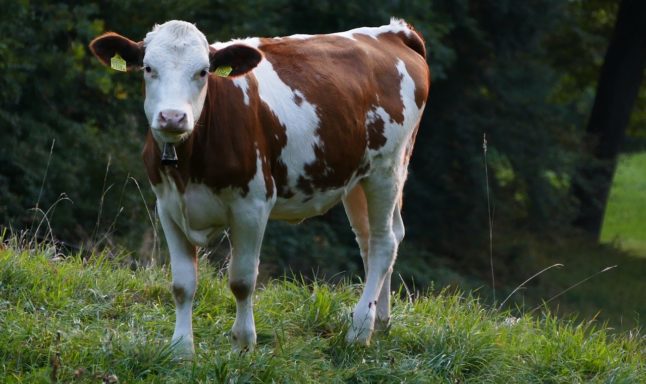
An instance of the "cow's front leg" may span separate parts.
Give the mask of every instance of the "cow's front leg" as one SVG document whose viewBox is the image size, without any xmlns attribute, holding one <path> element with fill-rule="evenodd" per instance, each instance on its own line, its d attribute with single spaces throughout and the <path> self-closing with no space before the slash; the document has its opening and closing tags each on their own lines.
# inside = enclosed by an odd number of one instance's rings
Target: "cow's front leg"
<svg viewBox="0 0 646 384">
<path fill-rule="evenodd" d="M 178 358 L 191 358 L 194 353 L 192 322 L 192 307 L 197 281 L 197 263 L 195 247 L 189 242 L 184 234 L 168 215 L 162 204 L 158 204 L 158 212 L 170 254 L 172 277 L 172 291 L 176 306 L 176 320 L 174 333 L 172 338 L 175 354 Z"/>
<path fill-rule="evenodd" d="M 236 317 L 231 332 L 231 339 L 234 350 L 241 351 L 253 349 L 256 343 L 256 334 L 253 313 L 253 297 L 258 271 L 260 249 L 271 206 L 265 202 L 254 202 L 244 201 L 232 207 L 230 220 L 232 249 L 231 257 L 228 268 L 229 274 L 229 284 L 236 301 Z"/>
</svg>

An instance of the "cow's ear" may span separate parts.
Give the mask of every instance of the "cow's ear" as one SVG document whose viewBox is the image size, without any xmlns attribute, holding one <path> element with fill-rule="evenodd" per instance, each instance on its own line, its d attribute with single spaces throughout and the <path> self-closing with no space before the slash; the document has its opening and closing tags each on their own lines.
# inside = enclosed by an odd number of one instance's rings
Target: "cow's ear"
<svg viewBox="0 0 646 384">
<path fill-rule="evenodd" d="M 117 55 L 125 61 L 125 66 L 128 71 L 140 69 L 143 64 L 144 50 L 143 41 L 135 42 L 125 37 L 113 32 L 108 32 L 94 39 L 89 45 L 90 49 L 95 56 L 105 65 L 111 66 L 111 60 Z"/>
<path fill-rule="evenodd" d="M 238 76 L 243 75 L 255 68 L 262 59 L 262 53 L 258 50 L 252 47 L 240 44 L 235 44 L 221 49 L 210 48 L 209 59 L 210 57 L 210 70 L 214 71 L 222 76 Z"/>
</svg>

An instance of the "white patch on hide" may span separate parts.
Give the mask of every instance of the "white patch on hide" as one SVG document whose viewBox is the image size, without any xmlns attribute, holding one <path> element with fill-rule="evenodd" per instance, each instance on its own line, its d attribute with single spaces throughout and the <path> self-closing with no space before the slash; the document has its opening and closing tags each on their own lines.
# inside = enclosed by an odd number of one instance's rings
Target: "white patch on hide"
<svg viewBox="0 0 646 384">
<path fill-rule="evenodd" d="M 210 188 L 203 184 L 188 183 L 183 194 L 178 190 L 173 179 L 162 173 L 162 183 L 151 186 L 157 198 L 158 204 L 162 205 L 171 219 L 191 242 L 200 246 L 206 246 L 211 238 L 227 226 L 226 203 L 220 194 L 216 196 Z"/>
<path fill-rule="evenodd" d="M 283 149 L 279 158 L 287 166 L 288 186 L 294 190 L 299 176 L 305 174 L 304 166 L 316 160 L 314 148 L 322 145 L 317 132 L 320 120 L 317 114 L 317 107 L 306 100 L 303 93 L 290 87 L 282 81 L 270 62 L 265 59 L 253 70 L 258 82 L 258 90 L 260 99 L 268 106 L 286 131 L 287 141 L 286 145 Z M 300 104 L 295 103 L 296 98 L 300 99 Z"/>
<path fill-rule="evenodd" d="M 407 24 L 403 20 L 392 18 L 390 24 L 378 27 L 366 27 L 356 28 L 348 31 L 335 33 L 331 35 L 347 38 L 355 41 L 354 34 L 359 34 L 371 37 L 377 39 L 380 34 L 387 33 L 395 33 L 404 32 L 408 36 L 410 36 L 411 31 Z"/>
<path fill-rule="evenodd" d="M 249 88 L 249 84 L 247 79 L 244 75 L 239 77 L 233 78 L 232 82 L 233 82 L 234 85 L 242 90 L 245 105 L 249 106 L 250 104 L 250 100 L 248 92 Z"/>
<path fill-rule="evenodd" d="M 258 49 L 260 42 L 260 38 L 256 37 L 248 37 L 250 38 L 239 39 L 235 39 L 225 42 L 216 42 L 211 44 L 212 47 L 219 50 L 225 48 L 234 44 L 241 44 L 253 47 Z"/>
</svg>

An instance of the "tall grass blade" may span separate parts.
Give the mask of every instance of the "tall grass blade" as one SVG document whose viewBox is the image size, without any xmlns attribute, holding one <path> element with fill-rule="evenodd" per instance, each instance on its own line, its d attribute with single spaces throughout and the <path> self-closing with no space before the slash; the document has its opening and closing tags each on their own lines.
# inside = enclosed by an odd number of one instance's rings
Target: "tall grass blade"
<svg viewBox="0 0 646 384">
<path fill-rule="evenodd" d="M 32 220 L 31 227 L 33 227 L 37 210 L 38 210 L 43 191 L 44 191 L 44 186 L 48 175 L 48 171 L 51 163 L 51 160 L 53 156 L 53 151 L 55 144 L 55 139 L 53 139 L 52 142 L 45 171 L 43 178 L 41 182 L 41 186 L 39 192 L 35 207 L 36 211 L 34 211 L 34 215 L 32 216 Z"/>
<path fill-rule="evenodd" d="M 552 265 L 545 268 L 533 275 L 515 288 L 501 303 L 499 306 L 499 311 L 503 307 L 506 302 L 520 289 L 526 284 L 538 276 L 547 271 L 550 269 L 557 267 L 562 267 L 563 265 L 564 264 L 557 263 Z"/>
<path fill-rule="evenodd" d="M 107 180 L 111 163 L 111 154 L 108 159 L 104 176 L 102 191 L 103 191 L 100 199 L 98 212 L 94 230 L 92 235 L 90 239 L 94 243 L 96 243 L 101 219 L 106 194 L 107 194 L 113 185 L 106 188 Z"/>
<path fill-rule="evenodd" d="M 491 274 L 493 301 L 495 304 L 496 300 L 495 277 L 493 259 L 493 217 L 491 205 L 490 190 L 488 171 L 487 150 L 487 144 L 486 133 L 483 133 L 483 150 L 484 162 L 485 178 L 486 186 L 487 208 L 488 215 L 489 237 L 489 250 L 490 262 Z"/>
<path fill-rule="evenodd" d="M 570 286 L 564 290 L 555 295 L 551 297 L 546 301 L 545 301 L 540 305 L 536 307 L 529 311 L 530 314 L 542 307 L 546 304 L 561 296 L 567 292 L 575 288 L 593 278 L 599 275 L 617 267 L 617 265 L 613 265 L 615 266 L 610 266 L 585 278 Z"/>
<path fill-rule="evenodd" d="M 134 177 L 130 176 L 130 180 L 132 180 L 137 188 L 138 191 L 145 208 L 149 220 L 153 231 L 153 253 L 151 256 L 151 263 L 156 263 L 160 257 L 159 246 L 159 240 L 157 228 L 155 222 L 151 213 L 146 203 L 145 198 L 137 180 Z"/>
</svg>

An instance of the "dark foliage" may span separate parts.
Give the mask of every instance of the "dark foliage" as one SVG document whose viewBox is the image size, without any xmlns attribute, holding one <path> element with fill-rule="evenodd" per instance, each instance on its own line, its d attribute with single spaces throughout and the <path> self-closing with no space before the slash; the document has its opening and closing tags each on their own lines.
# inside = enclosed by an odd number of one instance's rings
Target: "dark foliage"
<svg viewBox="0 0 646 384">
<path fill-rule="evenodd" d="M 255 35 L 265 36 L 340 31 L 363 25 L 382 25 L 392 16 L 403 17 L 425 35 L 433 82 L 425 116 L 419 135 L 405 195 L 404 216 L 408 232 L 405 268 L 428 270 L 430 254 L 452 255 L 452 267 L 468 264 L 475 270 L 486 264 L 488 224 L 483 136 L 487 137 L 486 153 L 496 232 L 517 231 L 548 232 L 568 227 L 576 210 L 576 201 L 571 194 L 571 180 L 578 163 L 584 158 L 581 144 L 599 70 L 617 8 L 613 0 L 576 1 L 542 0 L 523 2 L 507 0 L 410 1 L 254 0 L 240 2 L 192 0 L 130 1 L 88 3 L 3 1 L 0 23 L 0 224 L 18 229 L 36 227 L 44 215 L 32 207 L 47 211 L 55 237 L 72 242 L 95 244 L 115 239 L 135 251 L 151 226 L 147 211 L 154 204 L 139 158 L 146 126 L 143 116 L 140 74 L 108 71 L 90 55 L 87 45 L 96 35 L 113 30 L 138 41 L 155 24 L 174 18 L 194 21 L 211 41 Z M 308 229 L 273 224 L 268 233 L 265 254 L 277 272 L 289 264 L 297 272 L 309 272 L 324 264 L 326 274 L 336 270 L 359 271 L 360 261 L 341 209 L 335 209 Z M 329 261 L 325 262 L 313 248 L 324 249 Z M 635 115 L 646 120 L 643 105 Z"/>
</svg>

